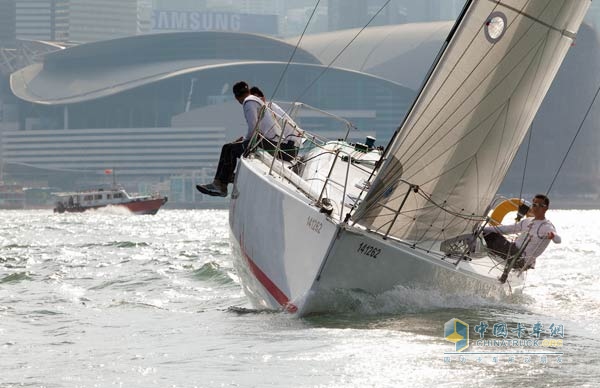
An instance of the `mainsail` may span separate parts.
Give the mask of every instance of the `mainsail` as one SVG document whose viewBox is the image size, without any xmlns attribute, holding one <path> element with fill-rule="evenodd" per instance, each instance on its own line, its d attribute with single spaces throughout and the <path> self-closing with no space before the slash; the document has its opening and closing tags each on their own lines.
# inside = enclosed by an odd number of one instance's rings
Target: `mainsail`
<svg viewBox="0 0 600 388">
<path fill-rule="evenodd" d="M 497 191 L 518 149 L 575 36 L 589 5 L 590 0 L 506 0 L 502 1 L 480 0 L 467 4 L 434 68 L 399 131 L 386 151 L 384 161 L 369 191 L 353 216 L 353 220 L 369 228 L 391 236 L 416 242 L 440 240 L 470 231 L 476 218 L 482 215 Z"/>
</svg>

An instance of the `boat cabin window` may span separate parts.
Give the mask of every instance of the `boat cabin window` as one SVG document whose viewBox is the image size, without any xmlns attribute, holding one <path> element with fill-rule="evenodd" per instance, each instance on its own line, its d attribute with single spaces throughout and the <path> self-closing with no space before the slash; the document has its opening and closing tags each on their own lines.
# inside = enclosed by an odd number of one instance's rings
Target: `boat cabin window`
<svg viewBox="0 0 600 388">
<path fill-rule="evenodd" d="M 93 197 L 92 195 L 85 195 L 83 199 L 85 200 L 83 201 L 90 201 L 94 198 Z"/>
<path fill-rule="evenodd" d="M 123 194 L 121 193 L 115 193 L 114 196 L 114 198 L 122 198 L 123 196 Z"/>
<path fill-rule="evenodd" d="M 102 198 L 102 194 L 96 194 L 94 197 L 94 199 L 99 200 L 103 199 Z"/>
<path fill-rule="evenodd" d="M 111 194 L 107 194 L 107 199 L 111 199 L 112 197 L 112 195 Z"/>
</svg>

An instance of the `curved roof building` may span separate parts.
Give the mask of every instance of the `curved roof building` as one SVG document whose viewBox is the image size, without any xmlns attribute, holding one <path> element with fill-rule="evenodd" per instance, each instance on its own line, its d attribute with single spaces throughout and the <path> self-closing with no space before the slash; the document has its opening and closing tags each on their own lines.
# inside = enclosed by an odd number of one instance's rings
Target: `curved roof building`
<svg viewBox="0 0 600 388">
<path fill-rule="evenodd" d="M 46 184 L 68 188 L 97 182 L 99 174 L 108 168 L 114 169 L 123 180 L 141 182 L 166 181 L 175 176 L 187 176 L 197 180 L 209 179 L 217 163 L 221 145 L 245 132 L 242 110 L 231 94 L 231 84 L 242 79 L 261 88 L 270 97 L 279 84 L 275 100 L 302 102 L 335 113 L 351 121 L 357 129 L 350 136 L 361 140 L 367 135 L 375 135 L 381 139 L 389 138 L 406 111 L 415 94 L 414 90 L 377 76 L 349 69 L 325 66 L 313 55 L 286 42 L 258 35 L 221 32 L 200 32 L 196 33 L 173 33 L 131 37 L 87 44 L 55 52 L 45 57 L 43 63 L 31 65 L 12 74 L 10 80 L 11 90 L 21 101 L 20 130 L 3 132 L 2 154 L 6 171 L 25 180 L 47 179 Z M 300 125 L 336 137 L 342 136 L 346 128 L 336 127 L 318 115 L 306 113 L 298 118 Z M 290 56 L 295 49 L 294 60 L 288 64 Z M 196 193 L 186 193 L 185 201 Z M 177 195 L 169 197 L 177 202 Z"/>
<path fill-rule="evenodd" d="M 390 25 L 366 28 L 356 37 L 360 29 L 349 29 L 307 36 L 302 39 L 301 48 L 313 54 L 324 64 L 329 64 L 335 59 L 333 66 L 351 69 L 379 76 L 388 80 L 399 83 L 413 89 L 418 90 L 427 71 L 433 62 L 452 26 L 454 21 Z M 351 40 L 351 45 L 336 58 L 340 52 Z M 294 45 L 295 40 L 287 40 Z"/>
<path fill-rule="evenodd" d="M 225 32 L 212 32 L 192 33 L 184 32 L 135 36 L 80 45 L 48 54 L 42 63 L 29 66 L 11 75 L 11 87 L 14 94 L 23 100 L 38 104 L 53 105 L 79 103 L 113 95 L 171 78 L 199 71 L 205 68 L 240 62 L 270 61 L 287 62 L 294 47 L 282 41 L 260 35 Z M 308 64 L 320 64 L 319 60 L 304 50 L 300 49 L 295 52 L 295 61 Z"/>
</svg>

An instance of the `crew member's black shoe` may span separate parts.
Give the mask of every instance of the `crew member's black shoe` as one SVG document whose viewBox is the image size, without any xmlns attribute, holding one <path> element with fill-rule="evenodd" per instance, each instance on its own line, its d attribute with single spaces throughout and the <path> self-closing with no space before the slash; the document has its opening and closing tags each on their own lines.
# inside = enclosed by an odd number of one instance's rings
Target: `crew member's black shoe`
<svg viewBox="0 0 600 388">
<path fill-rule="evenodd" d="M 211 184 L 201 185 L 196 185 L 196 189 L 202 193 L 207 195 L 212 196 L 226 197 L 228 193 L 227 194 L 227 189 L 222 190 L 224 189 L 220 186 L 222 185 L 217 185 L 213 183 L 209 183 Z"/>
</svg>

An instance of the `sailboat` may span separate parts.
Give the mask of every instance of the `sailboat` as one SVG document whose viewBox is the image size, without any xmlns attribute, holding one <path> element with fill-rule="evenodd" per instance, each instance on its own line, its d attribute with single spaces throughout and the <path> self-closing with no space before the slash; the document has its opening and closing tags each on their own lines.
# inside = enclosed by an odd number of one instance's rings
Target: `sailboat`
<svg viewBox="0 0 600 388">
<path fill-rule="evenodd" d="M 402 124 L 383 151 L 367 144 L 320 140 L 304 128 L 304 151 L 290 162 L 258 148 L 241 158 L 231 196 L 229 220 L 236 267 L 245 293 L 256 308 L 283 310 L 300 315 L 333 310 L 331 295 L 350 289 L 377 295 L 398 287 L 452 292 L 458 290 L 484 296 L 511 292 L 523 285 L 524 273 L 512 270 L 505 282 L 499 280 L 505 268 L 504 263 L 484 249 L 460 248 L 460 236 L 473 234 L 490 220 L 488 215 L 498 201 L 497 191 L 576 34 L 591 1 L 578 0 L 474 0 L 466 3 Z"/>
</svg>

